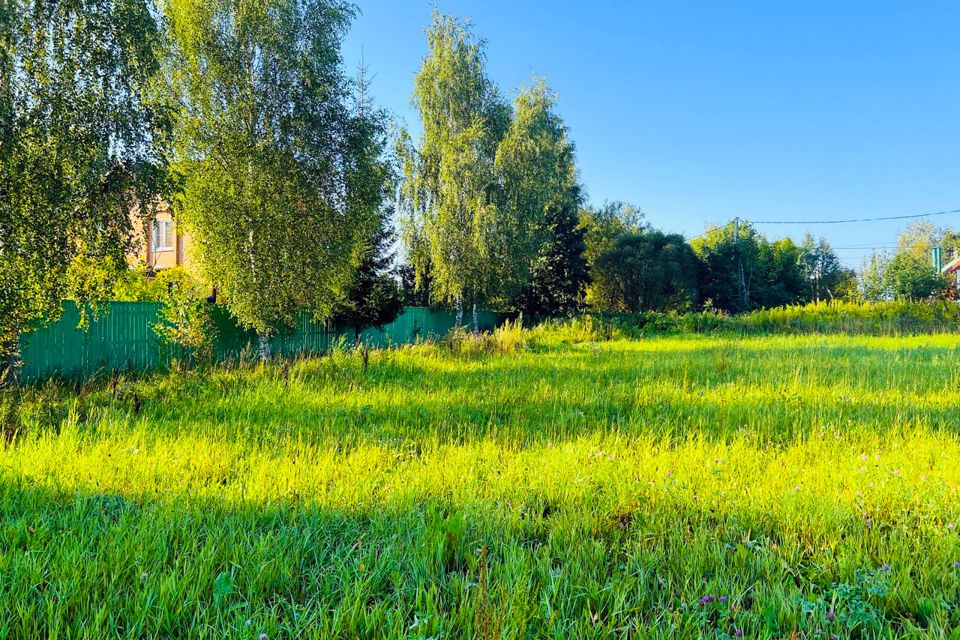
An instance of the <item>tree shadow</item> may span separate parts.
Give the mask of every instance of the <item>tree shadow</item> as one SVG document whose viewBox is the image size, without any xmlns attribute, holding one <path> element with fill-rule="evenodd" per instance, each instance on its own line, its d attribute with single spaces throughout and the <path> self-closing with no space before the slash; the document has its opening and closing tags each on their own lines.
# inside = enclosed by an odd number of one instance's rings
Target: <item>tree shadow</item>
<svg viewBox="0 0 960 640">
<path fill-rule="evenodd" d="M 827 619 L 829 608 L 869 611 L 876 631 L 935 631 L 960 622 L 950 604 L 960 593 L 947 562 L 957 545 L 921 529 L 903 512 L 883 513 L 869 523 L 858 510 L 832 505 L 825 509 L 826 497 L 810 496 L 810 516 L 804 517 L 795 506 L 776 510 L 718 510 L 689 493 L 636 502 L 618 500 L 599 486 L 579 499 L 563 498 L 561 492 L 528 491 L 503 502 L 426 495 L 389 497 L 381 502 L 335 508 L 299 495 L 256 502 L 194 497 L 175 486 L 165 493 L 106 494 L 86 485 L 41 487 L 0 477 L 0 561 L 2 565 L 0 618 L 11 637 L 111 637 L 258 637 L 425 637 L 474 638 L 482 615 L 498 620 L 503 637 L 597 637 L 624 633 L 717 634 L 745 628 L 749 635 L 783 635 L 825 627 L 844 637 L 850 631 Z M 910 575 L 910 589 L 902 588 L 897 598 L 872 597 L 869 589 L 891 586 L 883 561 Z M 707 595 L 713 596 L 710 607 L 694 604 Z"/>
</svg>

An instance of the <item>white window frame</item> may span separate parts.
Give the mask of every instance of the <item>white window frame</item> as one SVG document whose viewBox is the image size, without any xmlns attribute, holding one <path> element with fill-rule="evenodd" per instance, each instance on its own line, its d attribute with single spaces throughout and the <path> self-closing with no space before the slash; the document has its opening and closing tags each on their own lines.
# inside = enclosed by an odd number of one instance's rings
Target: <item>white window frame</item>
<svg viewBox="0 0 960 640">
<path fill-rule="evenodd" d="M 153 252 L 157 253 L 162 252 L 171 252 L 175 250 L 176 246 L 176 233 L 173 221 L 165 220 L 158 220 L 154 219 L 153 224 L 152 235 L 151 240 Z M 171 241 L 169 245 L 165 244 L 168 234 Z"/>
</svg>

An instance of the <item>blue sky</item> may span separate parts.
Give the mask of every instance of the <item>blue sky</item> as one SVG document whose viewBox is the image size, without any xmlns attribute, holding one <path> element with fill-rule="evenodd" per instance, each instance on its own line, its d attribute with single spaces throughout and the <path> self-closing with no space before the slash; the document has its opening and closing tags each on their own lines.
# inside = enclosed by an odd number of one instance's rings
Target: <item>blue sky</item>
<svg viewBox="0 0 960 640">
<path fill-rule="evenodd" d="M 735 216 L 757 220 L 816 220 L 916 214 L 960 208 L 960 2 L 811 1 L 799 2 L 704 2 L 601 0 L 440 0 L 441 11 L 470 19 L 476 32 L 487 40 L 489 73 L 509 97 L 535 74 L 545 77 L 559 97 L 559 107 L 576 143 L 582 180 L 593 203 L 620 199 L 640 206 L 654 227 L 697 236 L 707 224 L 724 222 Z M 415 130 L 417 117 L 410 107 L 412 79 L 425 52 L 424 31 L 435 3 L 430 0 L 358 0 L 360 12 L 344 45 L 345 62 L 352 69 L 363 58 L 374 76 L 373 92 L 378 102 Z M 770 237 L 802 235 L 806 227 L 840 247 L 890 246 L 906 221 L 845 225 L 760 227 Z M 839 251 L 848 264 L 857 265 L 868 248 Z M 960 214 L 933 218 L 937 224 L 960 227 Z"/>
</svg>

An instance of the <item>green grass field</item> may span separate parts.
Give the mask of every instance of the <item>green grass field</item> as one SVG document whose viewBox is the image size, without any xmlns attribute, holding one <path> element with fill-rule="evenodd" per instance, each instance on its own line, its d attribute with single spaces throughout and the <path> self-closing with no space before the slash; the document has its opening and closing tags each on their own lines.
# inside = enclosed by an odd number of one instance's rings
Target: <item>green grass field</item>
<svg viewBox="0 0 960 640">
<path fill-rule="evenodd" d="M 514 353 L 472 355 L 433 344 L 362 356 L 351 352 L 287 365 L 159 375 L 118 384 L 31 391 L 24 398 L 21 432 L 0 453 L 0 637 L 401 638 L 960 637 L 960 336 L 872 337 L 665 337 L 631 341 L 565 343 L 559 334 L 540 332 Z M 133 394 L 143 403 L 135 416 Z"/>
</svg>

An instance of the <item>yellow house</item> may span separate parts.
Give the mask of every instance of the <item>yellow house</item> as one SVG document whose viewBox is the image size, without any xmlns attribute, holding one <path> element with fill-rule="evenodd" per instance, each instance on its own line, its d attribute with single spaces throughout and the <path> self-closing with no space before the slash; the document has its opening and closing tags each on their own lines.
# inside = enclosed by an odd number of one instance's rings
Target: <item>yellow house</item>
<svg viewBox="0 0 960 640">
<path fill-rule="evenodd" d="M 150 214 L 144 219 L 140 218 L 139 211 L 134 211 L 135 227 L 141 229 L 137 244 L 138 250 L 130 258 L 133 264 L 146 266 L 148 274 L 176 266 L 190 267 L 190 243 L 189 234 L 179 229 L 173 216 L 170 206 L 166 203 L 160 203 L 151 207 Z"/>
</svg>

